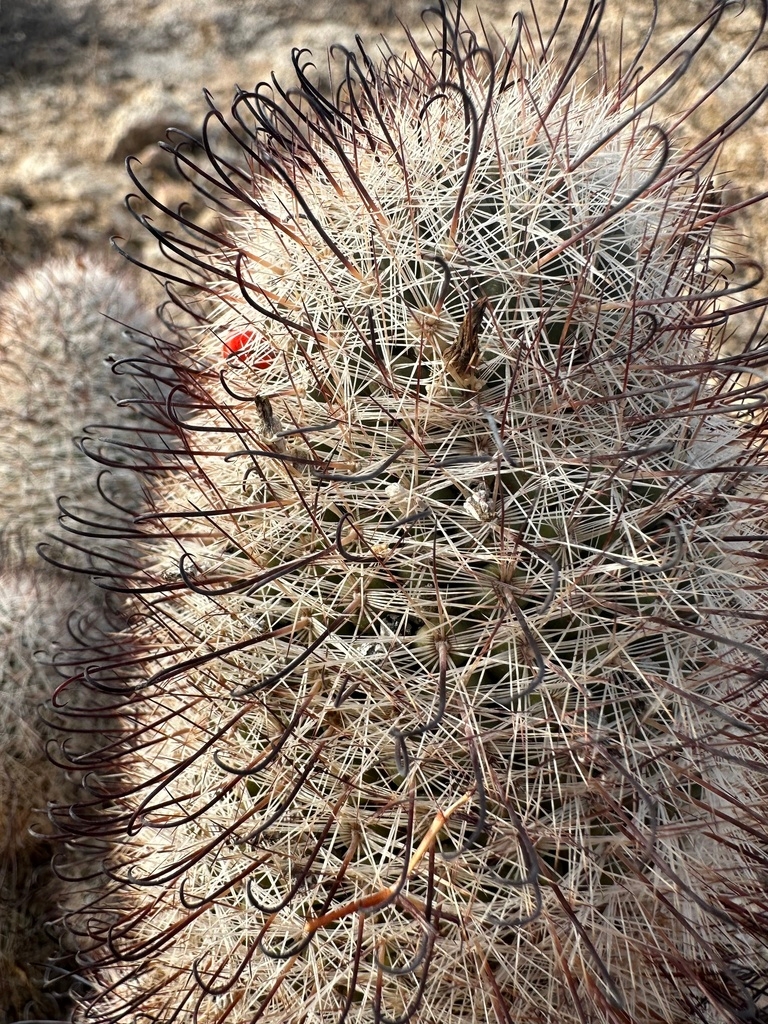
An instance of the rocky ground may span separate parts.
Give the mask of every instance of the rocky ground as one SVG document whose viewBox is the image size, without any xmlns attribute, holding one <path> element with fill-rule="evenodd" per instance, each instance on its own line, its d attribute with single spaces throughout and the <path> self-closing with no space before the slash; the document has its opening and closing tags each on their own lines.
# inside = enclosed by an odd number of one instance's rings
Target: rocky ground
<svg viewBox="0 0 768 1024">
<path fill-rule="evenodd" d="M 319 84 L 329 82 L 325 52 L 333 41 L 352 46 L 357 32 L 373 47 L 383 32 L 397 50 L 406 46 L 400 18 L 424 38 L 420 16 L 423 0 L 130 0 L 0 0 L 0 285 L 51 254 L 75 256 L 87 250 L 118 262 L 108 243 L 113 235 L 136 259 L 155 262 L 153 242 L 130 215 L 121 199 L 132 188 L 124 166 L 127 155 L 139 155 L 142 180 L 161 201 L 171 206 L 195 198 L 156 145 L 168 125 L 195 132 L 206 110 L 203 86 L 226 108 L 235 83 L 249 88 L 275 70 L 286 81 L 290 76 L 290 49 L 305 45 L 317 56 Z M 768 189 L 767 111 L 764 107 L 727 146 L 720 162 L 723 203 L 734 204 Z M 713 43 L 676 90 L 665 97 L 666 115 L 681 110 L 729 68 L 756 29 L 757 19 L 748 2 L 743 15 L 726 17 Z M 713 99 L 696 110 L 685 128 L 699 138 L 767 84 L 764 55 L 759 55 L 733 75 Z M 620 32 L 628 46 L 643 38 L 652 0 L 608 0 L 604 24 L 609 54 L 617 55 Z M 648 67 L 710 9 L 710 0 L 688 0 L 674 5 L 663 0 L 664 8 L 645 63 Z M 764 262 L 768 259 L 768 216 L 754 210 L 736 212 L 730 221 L 747 239 L 749 257 Z M 479 0 L 483 21 L 504 34 L 522 0 Z M 587 5 L 587 0 L 571 0 L 560 35 L 563 53 Z M 0 928 L 7 931 L 38 912 L 34 900 L 21 909 L 0 907 Z M 536 0 L 543 27 L 553 26 L 561 0 Z M 163 297 L 147 274 L 141 284 L 148 305 Z M 6 1024 L 25 1011 L 0 1006 L 0 1024 Z M 756 322 L 756 313 L 741 330 L 742 343 Z M 25 852 L 38 865 L 46 847 Z M 34 960 L 34 939 L 18 955 Z M 68 436 L 76 432 L 80 424 L 61 424 Z M 27 966 L 20 960 L 13 969 L 26 978 Z M 751 293 L 755 298 L 768 293 L 764 283 Z"/>
</svg>

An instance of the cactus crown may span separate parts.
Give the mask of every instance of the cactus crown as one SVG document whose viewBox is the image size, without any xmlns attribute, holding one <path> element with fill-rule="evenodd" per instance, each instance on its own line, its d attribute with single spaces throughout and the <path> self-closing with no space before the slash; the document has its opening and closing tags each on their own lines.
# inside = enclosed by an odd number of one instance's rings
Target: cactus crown
<svg viewBox="0 0 768 1024">
<path fill-rule="evenodd" d="M 294 53 L 297 89 L 273 83 L 238 92 L 227 117 L 212 104 L 199 139 L 170 138 L 178 168 L 221 214 L 221 229 L 173 213 L 183 235 L 136 214 L 177 266 L 165 267 L 173 341 L 161 349 L 178 382 L 165 403 L 165 443 L 134 447 L 137 471 L 148 476 L 153 507 L 125 529 L 137 547 L 134 565 L 99 560 L 102 586 L 130 594 L 121 655 L 90 659 L 80 676 L 110 726 L 102 746 L 75 761 L 94 770 L 87 799 L 58 818 L 85 852 L 103 847 L 107 882 L 72 918 L 94 981 L 88 1021 L 409 1021 L 729 1021 L 758 1010 L 757 979 L 766 975 L 766 676 L 765 454 L 749 412 L 764 401 L 763 347 L 732 358 L 717 347 L 740 303 L 712 247 L 720 219 L 710 169 L 719 147 L 765 96 L 754 97 L 717 133 L 689 148 L 651 120 L 653 105 L 681 79 L 726 12 L 720 3 L 650 77 L 635 56 L 616 80 L 576 81 L 594 45 L 604 3 L 592 1 L 574 49 L 559 63 L 520 15 L 504 48 L 473 34 L 455 7 L 430 12 L 433 45 L 408 56 L 338 49 L 343 68 L 331 101 L 312 86 L 304 52 Z M 83 703 L 60 708 L 80 728 Z"/>
</svg>

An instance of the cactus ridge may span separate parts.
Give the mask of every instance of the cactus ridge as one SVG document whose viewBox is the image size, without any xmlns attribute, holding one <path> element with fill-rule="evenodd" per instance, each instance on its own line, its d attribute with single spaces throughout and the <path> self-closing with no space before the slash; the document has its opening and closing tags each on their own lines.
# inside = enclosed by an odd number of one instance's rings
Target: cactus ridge
<svg viewBox="0 0 768 1024">
<path fill-rule="evenodd" d="M 614 82 L 602 64 L 596 81 L 581 81 L 605 4 L 591 3 L 575 48 L 559 63 L 521 15 L 506 45 L 473 34 L 455 7 L 431 12 L 432 45 L 400 56 L 344 50 L 332 101 L 312 86 L 306 53 L 295 51 L 296 88 L 271 83 L 237 93 L 227 116 L 212 103 L 199 138 L 168 134 L 179 170 L 221 215 L 220 228 L 155 204 L 174 226 L 157 226 L 134 196 L 129 202 L 164 254 L 170 340 L 144 372 L 177 379 L 164 404 L 165 430 L 154 443 L 112 442 L 146 479 L 152 506 L 125 524 L 136 554 L 97 563 L 101 586 L 124 594 L 130 621 L 118 655 L 90 656 L 57 703 L 63 729 L 88 728 L 77 685 L 100 695 L 101 745 L 71 760 L 91 773 L 81 805 L 53 812 L 73 847 L 104 859 L 101 885 L 69 915 L 93 984 L 81 1020 L 191 1022 L 616 1022 L 765 1020 L 768 922 L 766 890 L 768 627 L 765 432 L 756 416 L 766 399 L 766 348 L 755 338 L 738 358 L 721 349 L 752 281 L 723 270 L 742 259 L 717 201 L 713 159 L 766 94 L 752 98 L 715 134 L 691 146 L 653 121 L 653 107 L 702 55 L 728 5 L 718 4 L 649 77 L 638 53 Z M 109 466 L 118 458 L 106 443 L 92 455 Z"/>
</svg>

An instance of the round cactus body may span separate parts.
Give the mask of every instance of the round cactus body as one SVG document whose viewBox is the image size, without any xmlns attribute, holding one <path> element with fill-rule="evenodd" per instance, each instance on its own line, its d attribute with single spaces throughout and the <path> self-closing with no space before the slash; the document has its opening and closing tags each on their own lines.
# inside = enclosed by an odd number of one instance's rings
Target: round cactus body
<svg viewBox="0 0 768 1024">
<path fill-rule="evenodd" d="M 102 423 L 122 414 L 122 427 L 138 425 L 134 406 L 117 414 L 110 393 L 119 385 L 113 369 L 115 359 L 141 350 L 125 337 L 125 323 L 145 332 L 151 324 L 126 273 L 111 270 L 103 260 L 85 256 L 70 260 L 52 259 L 17 276 L 0 294 L 0 922 L 0 1023 L 64 1015 L 70 961 L 57 946 L 60 885 L 50 872 L 51 828 L 45 817 L 46 803 L 71 801 L 77 794 L 75 779 L 58 770 L 45 753 L 54 733 L 40 717 L 40 707 L 69 673 L 65 665 L 59 672 L 45 652 L 72 644 L 71 619 L 79 619 L 81 638 L 89 643 L 114 621 L 100 592 L 84 577 L 77 578 L 42 562 L 36 547 L 56 529 L 61 510 L 56 498 L 63 495 L 74 513 L 68 536 L 91 547 L 97 514 L 86 511 L 106 498 L 134 505 L 141 497 L 140 481 L 133 474 L 114 472 L 108 484 L 73 442 L 87 416 Z M 125 515 L 112 508 L 116 521 L 98 518 L 101 554 L 113 571 L 126 539 L 113 536 Z M 83 736 L 67 739 L 70 753 L 84 750 Z"/>
<path fill-rule="evenodd" d="M 135 341 L 149 330 L 153 320 L 146 315 L 131 280 L 91 255 L 74 259 L 54 258 L 19 275 L 0 295 L 0 540 L 3 568 L 23 566 L 39 569 L 41 564 L 35 547 L 56 524 L 58 498 L 64 496 L 71 505 L 94 504 L 94 466 L 73 443 L 88 416 L 94 424 L 113 423 L 116 418 L 114 394 L 120 384 L 115 372 L 116 361 L 141 353 Z M 141 493 L 139 482 L 129 474 L 113 473 L 109 489 L 123 503 L 135 504 Z M 120 414 L 121 422 L 113 431 L 135 426 L 141 421 L 135 410 L 137 394 Z M 137 335 L 125 334 L 129 324 Z"/>
<path fill-rule="evenodd" d="M 766 725 L 768 590 L 764 435 L 752 416 L 765 399 L 764 348 L 729 357 L 718 346 L 739 306 L 713 242 L 733 258 L 710 172 L 721 137 L 686 148 L 651 119 L 652 104 L 680 78 L 726 10 L 718 6 L 648 82 L 632 61 L 617 81 L 577 82 L 602 5 L 592 5 L 578 47 L 560 63 L 536 47 L 522 18 L 498 58 L 452 10 L 439 11 L 432 44 L 403 58 L 347 51 L 333 103 L 313 89 L 297 53 L 298 89 L 238 92 L 228 117 L 212 107 L 201 138 L 172 144 L 181 171 L 218 206 L 223 226 L 164 231 L 145 221 L 177 264 L 167 275 L 180 312 L 167 358 L 180 382 L 166 402 L 169 442 L 139 460 L 153 503 L 134 523 L 134 569 L 101 582 L 130 596 L 121 656 L 89 660 L 81 684 L 100 693 L 108 725 L 101 750 L 72 760 L 92 772 L 80 807 L 59 815 L 74 843 L 103 855 L 101 882 L 89 878 L 90 906 L 72 915 L 92 987 L 79 1019 L 91 1022 L 446 1022 L 729 1022 L 765 1019 L 768 957 Z"/>
</svg>

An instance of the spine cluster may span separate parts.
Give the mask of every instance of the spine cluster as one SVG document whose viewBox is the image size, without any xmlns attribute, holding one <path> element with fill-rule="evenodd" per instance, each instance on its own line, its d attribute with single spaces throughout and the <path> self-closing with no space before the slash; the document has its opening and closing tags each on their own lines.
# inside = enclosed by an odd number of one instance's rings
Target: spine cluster
<svg viewBox="0 0 768 1024">
<path fill-rule="evenodd" d="M 90 656 L 57 703 L 63 729 L 88 729 L 88 707 L 98 702 L 100 743 L 70 760 L 87 777 L 80 804 L 54 814 L 66 838 L 100 862 L 69 918 L 92 989 L 78 1020 L 204 1024 L 359 1022 L 688 1024 L 764 1019 L 768 955 L 768 721 L 768 526 L 766 522 L 765 347 L 757 338 L 737 357 L 720 348 L 741 310 L 738 243 L 725 230 L 712 166 L 720 147 L 766 96 L 753 96 L 713 135 L 688 145 L 653 119 L 654 106 L 705 56 L 730 5 L 716 4 L 686 41 L 647 75 L 639 52 L 614 76 L 599 62 L 601 2 L 591 2 L 575 48 L 561 55 L 518 15 L 506 44 L 474 35 L 455 8 L 430 11 L 431 43 L 404 56 L 344 50 L 332 100 L 313 88 L 304 52 L 295 53 L 296 84 L 237 92 L 228 114 L 212 105 L 199 138 L 176 135 L 168 144 L 180 171 L 220 214 L 220 229 L 160 207 L 166 228 L 129 199 L 166 258 L 169 342 L 143 371 L 147 391 L 172 378 L 155 441 L 114 440 L 94 454 L 108 465 L 127 460 L 145 481 L 151 505 L 121 527 L 134 553 L 99 568 L 100 585 L 124 595 L 130 627 Z M 598 56 L 599 76 L 586 82 L 582 70 Z"/>
</svg>

